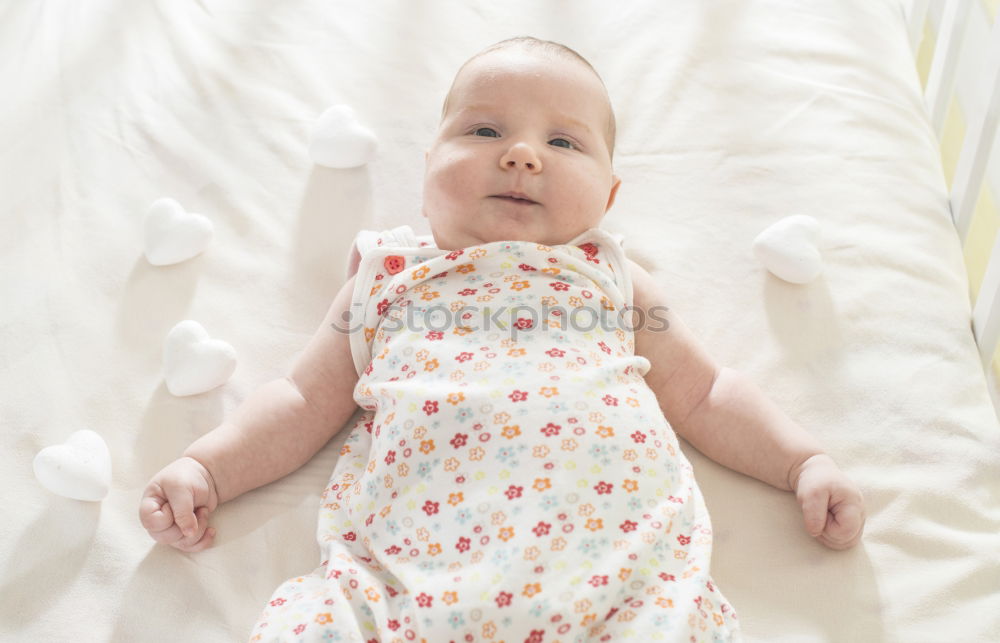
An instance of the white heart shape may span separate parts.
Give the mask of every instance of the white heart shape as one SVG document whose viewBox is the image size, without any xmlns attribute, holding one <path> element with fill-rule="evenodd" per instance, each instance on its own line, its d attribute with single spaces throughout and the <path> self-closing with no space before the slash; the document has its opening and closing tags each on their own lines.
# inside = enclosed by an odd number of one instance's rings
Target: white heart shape
<svg viewBox="0 0 1000 643">
<path fill-rule="evenodd" d="M 791 283 L 802 284 L 812 281 L 822 272 L 823 266 L 822 259 L 818 246 L 820 231 L 820 224 L 815 218 L 805 215 L 793 215 L 780 220 L 768 227 L 755 238 L 752 245 L 754 254 L 767 270 L 776 276 Z"/>
<path fill-rule="evenodd" d="M 175 396 L 187 396 L 205 392 L 223 384 L 229 379 L 236 367 L 236 353 L 231 345 L 221 340 L 211 339 L 206 330 L 194 320 L 185 320 L 176 325 L 168 334 L 165 341 L 163 353 L 164 376 L 168 390 Z"/>
<path fill-rule="evenodd" d="M 357 167 L 365 164 L 375 158 L 377 147 L 377 139 L 374 133 L 359 123 L 352 108 L 346 105 L 335 105 L 325 110 L 314 126 L 310 136 L 309 153 L 314 162 L 320 165 L 340 169 Z"/>
<path fill-rule="evenodd" d="M 41 485 L 48 490 L 58 495 L 74 499 L 89 501 L 100 501 L 106 496 L 110 488 L 111 478 L 111 462 L 109 450 L 104 440 L 96 432 L 89 430 L 79 430 L 70 435 L 65 443 L 44 448 L 35 457 L 33 463 L 34 474 Z"/>
<path fill-rule="evenodd" d="M 144 222 L 144 252 L 147 259 L 152 265 L 160 266 L 174 264 L 191 258 L 203 252 L 210 242 L 213 234 L 213 226 L 210 220 L 203 215 L 186 212 L 180 204 L 173 199 L 161 198 L 154 202 L 148 209 Z"/>
</svg>

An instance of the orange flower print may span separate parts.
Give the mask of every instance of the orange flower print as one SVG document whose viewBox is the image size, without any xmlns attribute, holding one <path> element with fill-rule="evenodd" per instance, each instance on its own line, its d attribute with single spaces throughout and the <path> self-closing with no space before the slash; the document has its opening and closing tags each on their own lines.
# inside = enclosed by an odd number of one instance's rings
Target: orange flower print
<svg viewBox="0 0 1000 643">
<path fill-rule="evenodd" d="M 421 295 L 421 299 L 425 301 L 429 301 L 438 298 L 441 294 L 437 291 L 432 291 L 430 292 L 426 292 Z"/>
<path fill-rule="evenodd" d="M 462 492 L 458 492 L 454 493 L 450 493 L 449 496 L 448 503 L 453 506 L 454 506 L 460 503 L 464 500 L 464 496 Z"/>
<path fill-rule="evenodd" d="M 415 357 L 417 361 L 422 361 L 426 359 L 429 355 L 429 351 L 425 349 L 421 349 L 415 353 Z"/>
<path fill-rule="evenodd" d="M 635 398 L 631 397 L 627 397 L 626 400 L 626 404 L 631 407 L 636 408 L 640 406 L 640 405 L 639 401 Z"/>
<path fill-rule="evenodd" d="M 502 412 L 494 414 L 494 424 L 503 424 L 509 421 L 510 417 L 510 414 L 506 412 Z"/>
<path fill-rule="evenodd" d="M 442 601 L 449 606 L 458 602 L 457 592 L 453 591 L 445 591 L 442 597 Z"/>
<path fill-rule="evenodd" d="M 655 602 L 657 606 L 664 608 L 673 608 L 674 605 L 672 600 L 662 597 L 658 597 Z"/>
<path fill-rule="evenodd" d="M 513 538 L 514 534 L 514 527 L 502 527 L 499 532 L 498 537 L 505 542 Z"/>
<path fill-rule="evenodd" d="M 573 451 L 577 448 L 578 444 L 575 439 L 569 438 L 571 439 L 564 439 L 561 445 L 561 449 L 565 451 Z"/>
<path fill-rule="evenodd" d="M 458 469 L 461 463 L 458 459 L 453 457 L 449 457 L 449 458 L 445 460 L 444 466 L 445 470 L 450 472 Z"/>
<path fill-rule="evenodd" d="M 625 491 L 630 493 L 634 492 L 638 490 L 638 483 L 634 480 L 627 479 L 623 481 L 623 487 Z"/>
<path fill-rule="evenodd" d="M 330 613 L 322 613 L 316 615 L 315 620 L 316 624 L 323 625 L 328 624 L 334 622 Z"/>
<path fill-rule="evenodd" d="M 607 426 L 598 426 L 597 433 L 600 437 L 604 438 L 608 438 L 614 436 L 614 431 L 613 427 Z"/>
<path fill-rule="evenodd" d="M 369 587 L 365 589 L 365 594 L 368 600 L 377 602 L 380 598 L 380 595 L 374 587 Z"/>
<path fill-rule="evenodd" d="M 541 387 L 539 394 L 547 398 L 550 398 L 554 396 L 559 395 L 558 387 Z"/>
<path fill-rule="evenodd" d="M 485 455 L 485 449 L 477 446 L 470 449 L 469 454 L 469 459 L 474 461 L 478 461 L 482 460 Z"/>
<path fill-rule="evenodd" d="M 510 285 L 512 289 L 516 291 L 520 291 L 531 287 L 527 280 L 522 281 L 517 281 Z"/>
<path fill-rule="evenodd" d="M 541 585 L 538 583 L 529 583 L 524 586 L 522 593 L 522 595 L 530 598 L 541 592 Z"/>
<path fill-rule="evenodd" d="M 551 542 L 551 549 L 554 551 L 560 551 L 565 549 L 567 542 L 564 538 L 560 537 L 555 537 Z"/>
<path fill-rule="evenodd" d="M 628 568 L 620 568 L 618 575 L 619 580 L 623 582 L 627 580 L 631 574 L 632 570 Z"/>
<path fill-rule="evenodd" d="M 447 402 L 451 404 L 456 405 L 465 400 L 465 395 L 461 392 L 457 392 L 455 393 L 449 393 L 447 397 Z"/>
<path fill-rule="evenodd" d="M 547 489 L 551 488 L 551 483 L 549 478 L 536 478 L 532 487 L 534 489 L 537 491 L 543 491 Z"/>
<path fill-rule="evenodd" d="M 424 370 L 430 372 L 428 371 L 433 371 L 438 368 L 439 364 L 437 358 L 426 361 L 424 365 Z"/>
<path fill-rule="evenodd" d="M 532 453 L 533 457 L 540 458 L 544 458 L 548 456 L 550 452 L 549 447 L 542 445 L 538 445 L 533 448 Z"/>
<path fill-rule="evenodd" d="M 455 268 L 456 271 L 463 274 L 470 273 L 476 271 L 475 266 L 470 263 L 468 264 L 464 264 L 460 265 Z"/>
<path fill-rule="evenodd" d="M 521 434 L 521 432 L 518 425 L 512 425 L 508 426 L 504 426 L 502 432 L 503 437 L 509 439 L 513 439 L 517 436 Z"/>
<path fill-rule="evenodd" d="M 370 342 L 373 337 L 375 333 L 375 329 L 366 327 L 364 330 L 365 338 L 365 342 Z"/>
<path fill-rule="evenodd" d="M 463 336 L 471 333 L 473 329 L 470 327 L 458 325 L 453 329 L 452 333 L 458 336 Z"/>
<path fill-rule="evenodd" d="M 434 440 L 434 439 L 421 441 L 420 450 L 422 453 L 427 454 L 435 449 Z"/>
<path fill-rule="evenodd" d="M 487 251 L 482 248 L 477 248 L 469 253 L 470 258 L 479 258 L 483 257 L 487 255 Z"/>
<path fill-rule="evenodd" d="M 428 545 L 427 554 L 431 556 L 435 556 L 441 554 L 442 550 L 440 543 L 432 543 Z"/>
<path fill-rule="evenodd" d="M 492 639 L 496 632 L 496 625 L 491 621 L 487 621 L 489 622 L 483 624 L 482 629 L 483 636 L 488 639 Z"/>
<path fill-rule="evenodd" d="M 511 348 L 507 353 L 509 356 L 516 357 L 524 356 L 526 353 L 526 349 L 522 348 Z"/>
<path fill-rule="evenodd" d="M 426 276 L 429 272 L 429 268 L 425 265 L 411 272 L 411 279 L 415 281 L 421 279 Z"/>
<path fill-rule="evenodd" d="M 638 456 L 636 451 L 632 449 L 627 449 L 622 453 L 622 458 L 627 461 L 635 461 Z"/>
<path fill-rule="evenodd" d="M 578 509 L 578 514 L 582 516 L 588 516 L 592 515 L 596 508 L 590 503 L 583 503 Z"/>
<path fill-rule="evenodd" d="M 586 523 L 586 528 L 592 531 L 596 531 L 603 528 L 603 520 L 599 518 L 595 519 L 588 519 Z"/>
</svg>

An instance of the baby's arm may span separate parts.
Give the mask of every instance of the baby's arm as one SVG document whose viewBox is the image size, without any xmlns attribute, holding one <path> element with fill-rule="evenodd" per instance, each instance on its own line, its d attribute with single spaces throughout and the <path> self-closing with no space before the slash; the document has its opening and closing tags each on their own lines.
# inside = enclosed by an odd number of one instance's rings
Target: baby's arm
<svg viewBox="0 0 1000 643">
<path fill-rule="evenodd" d="M 734 470 L 754 477 L 780 489 L 794 491 L 802 508 L 807 531 L 827 546 L 841 550 L 857 543 L 863 530 L 864 510 L 860 491 L 824 452 L 819 442 L 787 416 L 746 377 L 732 369 L 718 367 L 673 311 L 666 313 L 668 329 L 656 331 L 656 322 L 643 324 L 635 333 L 636 353 L 649 359 L 651 367 L 644 379 L 656 394 L 662 410 L 675 431 L 708 457 Z M 658 306 L 666 310 L 666 299 L 650 275 L 634 262 L 629 262 L 633 277 L 634 306 L 647 313 Z"/>
<path fill-rule="evenodd" d="M 353 398 L 353 389 L 358 379 L 350 350 L 348 334 L 331 328 L 332 323 L 343 329 L 350 304 L 354 281 L 353 277 L 341 288 L 320 327 L 292 368 L 290 374 L 261 386 L 246 399 L 233 416 L 189 446 L 183 456 L 156 474 L 145 490 L 140 509 L 140 519 L 154 539 L 186 551 L 197 551 L 210 545 L 215 531 L 207 529 L 207 516 L 219 504 L 284 476 L 305 464 L 345 423 L 357 408 Z"/>
</svg>

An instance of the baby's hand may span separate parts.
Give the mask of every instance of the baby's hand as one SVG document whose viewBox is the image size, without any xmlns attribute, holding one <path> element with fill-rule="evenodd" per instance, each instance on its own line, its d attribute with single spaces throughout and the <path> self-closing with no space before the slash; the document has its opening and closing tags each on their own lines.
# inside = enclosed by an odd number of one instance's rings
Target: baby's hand
<svg viewBox="0 0 1000 643">
<path fill-rule="evenodd" d="M 842 472 L 831 458 L 823 453 L 809 458 L 792 474 L 792 487 L 801 506 L 807 532 L 826 546 L 838 550 L 850 548 L 860 541 L 865 523 L 865 512 L 863 498 L 859 488 Z"/>
<path fill-rule="evenodd" d="M 169 464 L 154 476 L 145 489 L 140 505 L 139 517 L 142 524 L 157 542 L 170 545 L 184 552 L 198 552 L 212 545 L 216 530 L 208 527 L 208 516 L 219 503 L 214 481 L 209 471 L 194 458 L 183 457 Z"/>
</svg>

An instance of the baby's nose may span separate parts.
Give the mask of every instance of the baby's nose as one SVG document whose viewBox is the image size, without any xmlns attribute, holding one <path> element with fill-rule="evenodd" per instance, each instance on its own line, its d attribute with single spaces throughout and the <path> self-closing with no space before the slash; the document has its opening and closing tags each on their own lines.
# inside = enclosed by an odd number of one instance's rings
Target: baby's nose
<svg viewBox="0 0 1000 643">
<path fill-rule="evenodd" d="M 530 172 L 536 173 L 542 170 L 542 166 L 540 160 L 531 146 L 523 142 L 519 142 L 509 148 L 500 161 L 501 168 L 506 169 L 524 169 Z"/>
</svg>

